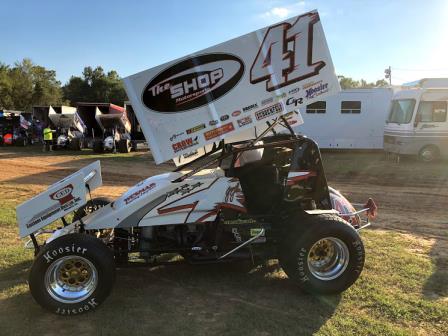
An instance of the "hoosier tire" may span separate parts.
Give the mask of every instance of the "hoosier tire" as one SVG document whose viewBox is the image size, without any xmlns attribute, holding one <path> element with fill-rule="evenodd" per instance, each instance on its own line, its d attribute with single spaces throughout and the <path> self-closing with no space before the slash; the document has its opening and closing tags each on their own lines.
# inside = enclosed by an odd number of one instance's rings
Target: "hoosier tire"
<svg viewBox="0 0 448 336">
<path fill-rule="evenodd" d="M 283 240 L 279 258 L 281 266 L 290 279 L 294 281 L 305 291 L 320 294 L 332 294 L 339 293 L 347 289 L 358 279 L 364 266 L 365 254 L 363 243 L 357 231 L 348 223 L 336 215 L 317 215 L 299 219 L 302 223 L 289 223 L 290 230 Z"/>
<path fill-rule="evenodd" d="M 96 197 L 89 201 L 82 207 L 75 211 L 73 217 L 72 222 L 76 221 L 93 212 L 111 203 L 112 201 L 113 200 L 107 197 Z"/>
<path fill-rule="evenodd" d="M 75 315 L 94 310 L 107 298 L 111 291 L 115 280 L 115 267 L 113 253 L 96 237 L 76 233 L 63 236 L 54 240 L 44 247 L 37 256 L 32 266 L 29 278 L 29 285 L 32 296 L 42 307 L 54 313 L 62 315 Z"/>
<path fill-rule="evenodd" d="M 127 139 L 122 139 L 118 141 L 118 151 L 121 153 L 127 153 L 131 152 L 131 141 Z"/>
<path fill-rule="evenodd" d="M 98 153 L 103 153 L 104 151 L 103 141 L 101 140 L 94 140 L 93 143 L 93 152 Z"/>
</svg>

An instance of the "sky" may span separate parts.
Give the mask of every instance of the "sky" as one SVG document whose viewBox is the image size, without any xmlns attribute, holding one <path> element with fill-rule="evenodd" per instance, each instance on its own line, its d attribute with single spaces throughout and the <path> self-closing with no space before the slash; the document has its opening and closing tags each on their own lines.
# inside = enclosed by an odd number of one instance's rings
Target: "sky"
<svg viewBox="0 0 448 336">
<path fill-rule="evenodd" d="M 101 65 L 106 71 L 114 69 L 123 77 L 164 63 L 314 9 L 319 12 L 337 74 L 358 79 L 363 78 L 371 82 L 384 77 L 384 68 L 392 66 L 392 85 L 427 77 L 448 77 L 448 0 L 379 0 L 375 1 L 359 0 L 309 0 L 301 1 L 279 0 L 182 0 L 125 1 L 81 0 L 0 0 L 0 62 L 10 64 L 25 58 L 31 58 L 35 63 L 57 71 L 57 77 L 64 85 L 74 75 L 80 75 L 84 67 Z"/>
</svg>

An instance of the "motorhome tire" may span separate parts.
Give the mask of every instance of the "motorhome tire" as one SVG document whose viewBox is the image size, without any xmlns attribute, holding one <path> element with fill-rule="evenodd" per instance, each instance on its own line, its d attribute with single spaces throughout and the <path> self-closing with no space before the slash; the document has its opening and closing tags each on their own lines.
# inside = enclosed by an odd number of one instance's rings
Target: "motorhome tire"
<svg viewBox="0 0 448 336">
<path fill-rule="evenodd" d="M 283 269 L 290 279 L 297 283 L 302 289 L 308 292 L 320 294 L 333 294 L 342 292 L 352 285 L 358 278 L 362 271 L 364 265 L 365 253 L 363 243 L 358 233 L 351 225 L 341 218 L 335 215 L 314 215 L 294 220 L 288 226 L 289 230 L 280 243 L 282 247 L 279 254 L 279 260 Z"/>
<path fill-rule="evenodd" d="M 115 265 L 112 251 L 100 240 L 86 234 L 73 233 L 59 237 L 42 248 L 33 263 L 29 278 L 29 285 L 32 296 L 43 308 L 60 315 L 77 315 L 95 310 L 110 295 L 115 279 Z"/>
<path fill-rule="evenodd" d="M 424 146 L 419 152 L 418 156 L 420 161 L 430 163 L 428 162 L 433 162 L 438 160 L 440 155 L 440 152 L 437 146 L 433 145 L 426 145 L 428 146 Z"/>
</svg>

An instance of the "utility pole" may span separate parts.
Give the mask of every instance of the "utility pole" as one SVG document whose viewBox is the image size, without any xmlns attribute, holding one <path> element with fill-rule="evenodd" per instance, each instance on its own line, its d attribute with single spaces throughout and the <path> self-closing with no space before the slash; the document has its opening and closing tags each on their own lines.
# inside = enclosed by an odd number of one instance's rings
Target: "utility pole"
<svg viewBox="0 0 448 336">
<path fill-rule="evenodd" d="M 384 70 L 386 80 L 387 79 L 389 79 L 389 83 L 391 87 L 391 66 L 390 66 Z"/>
</svg>

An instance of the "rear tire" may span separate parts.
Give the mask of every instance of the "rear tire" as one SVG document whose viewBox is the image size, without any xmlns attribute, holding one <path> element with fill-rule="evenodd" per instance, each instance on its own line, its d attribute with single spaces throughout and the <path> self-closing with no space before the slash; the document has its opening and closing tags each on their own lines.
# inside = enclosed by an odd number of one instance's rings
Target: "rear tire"
<svg viewBox="0 0 448 336">
<path fill-rule="evenodd" d="M 340 217 L 333 215 L 316 215 L 303 218 L 296 218 L 295 222 L 290 223 L 290 229 L 283 240 L 279 258 L 281 266 L 290 279 L 294 281 L 305 291 L 321 294 L 330 294 L 339 293 L 347 289 L 357 280 L 361 273 L 364 265 L 365 255 L 364 247 L 361 238 L 355 229 Z"/>
<path fill-rule="evenodd" d="M 99 209 L 111 203 L 112 201 L 113 200 L 107 197 L 96 197 L 87 202 L 84 206 L 75 211 L 74 214 L 72 222 L 74 222 Z"/>
<path fill-rule="evenodd" d="M 78 138 L 72 138 L 70 144 L 70 149 L 75 151 L 79 151 L 83 149 L 82 148 L 83 143 L 82 139 Z"/>
<path fill-rule="evenodd" d="M 440 152 L 437 146 L 433 145 L 427 145 L 422 148 L 419 152 L 418 157 L 420 161 L 428 163 L 437 161 L 438 160 L 440 156 Z"/>
<path fill-rule="evenodd" d="M 93 151 L 96 153 L 103 153 L 104 151 L 103 141 L 101 140 L 94 140 L 93 143 Z"/>
<path fill-rule="evenodd" d="M 42 307 L 54 313 L 62 315 L 75 315 L 94 310 L 110 295 L 115 279 L 115 266 L 112 252 L 107 247 L 104 243 L 95 237 L 84 234 L 75 233 L 62 236 L 51 242 L 43 248 L 37 256 L 32 266 L 29 278 L 29 285 L 32 296 Z"/>
<path fill-rule="evenodd" d="M 127 139 L 122 139 L 118 141 L 118 151 L 121 153 L 129 153 L 131 150 L 131 141 Z"/>
<path fill-rule="evenodd" d="M 27 139 L 23 137 L 18 137 L 14 142 L 15 145 L 21 147 L 25 147 L 27 144 Z"/>
</svg>

